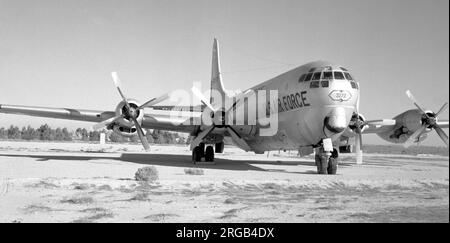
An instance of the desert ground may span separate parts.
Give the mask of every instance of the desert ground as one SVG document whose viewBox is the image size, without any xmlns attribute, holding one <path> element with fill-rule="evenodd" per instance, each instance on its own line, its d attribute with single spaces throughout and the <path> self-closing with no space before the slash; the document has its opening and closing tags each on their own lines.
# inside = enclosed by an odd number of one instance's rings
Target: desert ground
<svg viewBox="0 0 450 243">
<path fill-rule="evenodd" d="M 19 142 L 1 141 L 0 146 L 0 222 L 449 222 L 449 157 L 440 155 L 364 154 L 364 165 L 356 165 L 351 154 L 342 155 L 337 175 L 317 175 L 312 156 L 300 158 L 293 152 L 274 152 L 262 155 L 247 153 L 233 147 L 225 147 L 225 154 L 217 154 L 215 164 L 192 165 L 188 146 L 172 146 L 152 145 L 150 153 L 144 153 L 139 145 Z M 146 166 L 153 166 L 157 169 L 159 179 L 148 183 L 136 181 L 134 177 L 136 170 Z"/>
</svg>

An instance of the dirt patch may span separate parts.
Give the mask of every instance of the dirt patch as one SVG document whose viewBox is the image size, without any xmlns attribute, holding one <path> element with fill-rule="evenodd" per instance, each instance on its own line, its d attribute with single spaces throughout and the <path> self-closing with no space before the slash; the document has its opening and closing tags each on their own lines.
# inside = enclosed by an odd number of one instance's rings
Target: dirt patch
<svg viewBox="0 0 450 243">
<path fill-rule="evenodd" d="M 60 201 L 61 203 L 76 204 L 90 204 L 94 203 L 94 199 L 92 197 L 82 196 L 75 196 L 73 197 L 64 199 Z"/>
<path fill-rule="evenodd" d="M 203 169 L 195 168 L 188 168 L 184 169 L 185 174 L 190 175 L 204 175 L 204 173 Z"/>
</svg>

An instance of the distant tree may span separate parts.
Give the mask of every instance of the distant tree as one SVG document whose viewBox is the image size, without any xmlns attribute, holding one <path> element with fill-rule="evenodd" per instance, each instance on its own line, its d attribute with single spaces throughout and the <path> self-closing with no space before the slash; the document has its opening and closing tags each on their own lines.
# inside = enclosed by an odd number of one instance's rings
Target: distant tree
<svg viewBox="0 0 450 243">
<path fill-rule="evenodd" d="M 72 134 L 69 132 L 67 128 L 63 128 L 62 130 L 63 138 L 64 141 L 72 141 Z"/>
<path fill-rule="evenodd" d="M 41 125 L 39 129 L 38 128 L 39 138 L 40 140 L 44 140 L 49 141 L 54 140 L 54 135 L 49 125 L 47 124 L 43 124 L 45 125 Z"/>
<path fill-rule="evenodd" d="M 6 139 L 8 138 L 8 134 L 7 130 L 3 127 L 1 127 L 0 130 L 0 139 Z"/>
<path fill-rule="evenodd" d="M 75 136 L 77 140 L 85 141 L 89 141 L 89 135 L 88 131 L 84 128 L 77 128 L 75 132 Z"/>
<path fill-rule="evenodd" d="M 7 132 L 8 136 L 8 139 L 20 139 L 21 137 L 21 132 L 19 128 L 19 127 L 11 125 Z"/>
<path fill-rule="evenodd" d="M 109 136 L 109 140 L 112 142 L 117 143 L 121 143 L 126 141 L 126 139 L 122 136 L 118 134 L 115 132 L 111 132 Z"/>
<path fill-rule="evenodd" d="M 25 140 L 32 140 L 39 139 L 39 132 L 33 128 L 29 125 L 28 124 L 27 128 L 23 127 L 21 133 L 21 138 Z"/>
<path fill-rule="evenodd" d="M 135 135 L 129 138 L 130 143 L 131 142 L 135 143 L 140 142 L 139 136 L 137 135 Z"/>
<path fill-rule="evenodd" d="M 183 137 L 179 137 L 178 140 L 178 142 L 176 143 L 181 144 L 185 144 L 186 143 L 186 139 Z"/>
<path fill-rule="evenodd" d="M 186 140 L 186 144 L 191 144 L 192 140 L 192 136 L 188 136 L 188 138 Z"/>
<path fill-rule="evenodd" d="M 155 142 L 151 131 L 152 130 L 148 129 L 146 131 L 146 136 L 147 140 L 149 143 L 153 143 Z"/>
<path fill-rule="evenodd" d="M 162 138 L 161 132 L 160 130 L 154 129 L 152 133 L 152 138 L 153 136 L 154 143 L 158 144 L 162 143 L 161 138 L 162 140 L 161 136 Z"/>
<path fill-rule="evenodd" d="M 148 142 L 150 143 L 154 143 L 155 142 L 153 138 L 154 137 L 150 135 L 152 134 L 146 136 Z"/>
<path fill-rule="evenodd" d="M 55 140 L 58 141 L 63 141 L 64 137 L 64 135 L 61 128 L 59 126 L 55 131 Z"/>
<path fill-rule="evenodd" d="M 89 132 L 89 141 L 100 141 L 100 132 L 96 131 L 93 131 Z"/>
</svg>

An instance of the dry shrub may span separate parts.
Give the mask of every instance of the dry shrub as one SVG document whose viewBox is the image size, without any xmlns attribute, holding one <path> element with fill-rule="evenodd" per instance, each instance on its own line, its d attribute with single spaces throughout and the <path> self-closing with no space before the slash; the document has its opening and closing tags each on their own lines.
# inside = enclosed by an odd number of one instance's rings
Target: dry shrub
<svg viewBox="0 0 450 243">
<path fill-rule="evenodd" d="M 93 198 L 91 197 L 73 197 L 71 198 L 65 199 L 60 201 L 61 203 L 78 204 L 90 204 L 94 202 Z"/>
<path fill-rule="evenodd" d="M 184 169 L 185 174 L 192 175 L 204 175 L 204 173 L 203 169 L 195 168 L 188 168 Z"/>
<path fill-rule="evenodd" d="M 146 166 L 148 167 L 139 168 L 137 172 L 135 174 L 135 179 L 138 181 L 145 181 L 149 182 L 158 180 L 159 179 L 158 172 L 155 166 Z"/>
</svg>

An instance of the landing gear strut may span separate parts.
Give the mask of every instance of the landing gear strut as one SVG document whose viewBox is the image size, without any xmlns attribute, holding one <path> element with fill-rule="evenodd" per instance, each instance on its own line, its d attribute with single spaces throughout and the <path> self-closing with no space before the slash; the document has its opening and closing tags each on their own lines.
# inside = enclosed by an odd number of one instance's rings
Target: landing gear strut
<svg viewBox="0 0 450 243">
<path fill-rule="evenodd" d="M 315 162 L 317 169 L 318 174 L 327 174 L 334 175 L 337 173 L 338 161 L 338 152 L 335 148 L 331 153 L 323 150 L 323 148 L 318 148 L 317 150 L 316 148 Z"/>
<path fill-rule="evenodd" d="M 205 158 L 205 162 L 214 162 L 214 150 L 213 146 L 207 146 L 206 147 L 204 143 L 201 143 L 193 149 L 192 154 L 192 161 L 195 163 L 201 162 L 201 161 L 203 157 Z"/>
</svg>

